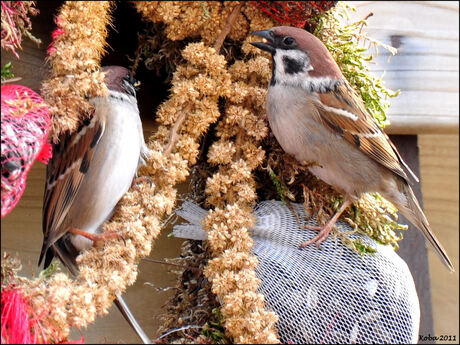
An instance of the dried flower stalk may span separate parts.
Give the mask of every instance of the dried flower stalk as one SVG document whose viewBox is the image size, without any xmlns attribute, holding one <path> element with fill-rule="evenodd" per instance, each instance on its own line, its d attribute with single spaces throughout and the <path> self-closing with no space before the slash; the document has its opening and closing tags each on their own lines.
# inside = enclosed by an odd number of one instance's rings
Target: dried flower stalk
<svg viewBox="0 0 460 345">
<path fill-rule="evenodd" d="M 52 119 L 51 137 L 56 143 L 60 134 L 65 131 L 75 131 L 81 118 L 91 114 L 92 106 L 87 102 L 87 98 L 98 96 L 103 96 L 108 92 L 104 82 L 104 75 L 99 71 L 101 57 L 105 52 L 107 32 L 107 27 L 111 22 L 111 1 L 98 2 L 86 1 L 67 1 L 62 7 L 59 15 L 56 19 L 57 29 L 52 33 L 53 41 L 48 50 L 47 59 L 51 66 L 51 75 L 42 85 L 41 93 L 44 99 L 49 106 Z"/>
<path fill-rule="evenodd" d="M 278 343 L 274 325 L 277 319 L 274 313 L 265 310 L 263 295 L 257 292 L 260 282 L 254 270 L 258 262 L 251 252 L 252 242 L 247 230 L 253 225 L 252 206 L 256 198 L 255 185 L 251 172 L 263 161 L 264 153 L 257 143 L 266 135 L 268 130 L 264 122 L 256 115 L 263 111 L 269 72 L 267 58 L 258 56 L 248 62 L 239 61 L 229 68 L 223 65 L 220 72 L 226 76 L 217 83 L 210 77 L 216 69 L 215 62 L 209 60 L 198 74 L 188 66 L 180 66 L 174 75 L 172 97 L 160 107 L 157 115 L 162 123 L 170 125 L 169 134 L 167 128 L 160 128 L 156 137 L 157 142 L 168 141 L 163 154 L 181 150 L 180 139 L 183 131 L 194 132 L 194 128 L 202 128 L 192 108 L 214 109 L 213 122 L 220 116 L 217 106 L 218 96 L 227 99 L 225 114 L 217 128 L 218 141 L 212 145 L 208 156 L 210 164 L 219 164 L 219 171 L 207 182 L 208 203 L 217 208 L 210 212 L 204 223 L 206 229 L 210 230 L 208 237 L 214 258 L 204 272 L 212 282 L 212 289 L 223 301 L 221 310 L 227 332 L 237 343 Z M 199 36 L 205 44 L 213 45 L 219 51 L 226 36 L 244 38 L 250 31 L 273 26 L 273 23 L 251 5 L 240 2 L 215 2 L 187 3 L 187 7 L 180 2 L 135 2 L 137 9 L 147 18 L 155 22 L 165 22 L 167 36 L 173 40 Z M 201 45 L 203 58 L 209 59 L 206 53 L 210 48 Z M 250 44 L 245 44 L 246 50 L 252 52 Z M 214 59 L 223 58 L 214 51 Z"/>
</svg>

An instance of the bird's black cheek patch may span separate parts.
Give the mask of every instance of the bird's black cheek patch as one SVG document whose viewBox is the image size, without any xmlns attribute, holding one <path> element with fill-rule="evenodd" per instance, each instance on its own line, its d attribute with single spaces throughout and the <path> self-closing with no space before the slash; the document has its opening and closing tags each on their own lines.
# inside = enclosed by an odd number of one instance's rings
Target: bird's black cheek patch
<svg viewBox="0 0 460 345">
<path fill-rule="evenodd" d="M 275 72 L 276 74 L 276 63 L 274 58 L 272 57 L 272 77 L 270 82 L 270 86 L 272 86 L 276 85 Z M 273 56 L 276 54 L 276 50 L 273 54 Z"/>
<path fill-rule="evenodd" d="M 284 56 L 283 55 L 284 72 L 288 74 L 295 74 L 301 72 L 304 66 L 304 62 Z"/>
</svg>

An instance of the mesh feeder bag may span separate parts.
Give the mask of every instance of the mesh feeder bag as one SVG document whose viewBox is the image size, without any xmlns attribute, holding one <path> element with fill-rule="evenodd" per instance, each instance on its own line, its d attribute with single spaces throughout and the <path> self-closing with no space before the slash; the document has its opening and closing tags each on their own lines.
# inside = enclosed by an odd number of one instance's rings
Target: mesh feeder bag
<svg viewBox="0 0 460 345">
<path fill-rule="evenodd" d="M 382 245 L 367 237 L 356 233 L 349 233 L 353 230 L 347 223 L 338 222 L 339 232 L 346 232 L 351 241 L 360 238 L 363 244 L 375 249 L 375 253 L 361 255 L 345 245 L 332 234 L 318 249 L 316 245 L 310 245 L 303 249 L 298 248 L 302 242 L 312 239 L 317 233 L 302 227 L 306 224 L 317 225 L 313 220 L 309 218 L 301 204 L 291 204 L 292 211 L 280 201 L 263 201 L 257 205 L 254 212 L 257 218 L 256 226 L 251 231 L 254 241 L 253 252 L 259 260 L 257 274 L 261 281 L 260 292 L 265 295 L 267 306 L 279 316 L 277 328 L 282 343 L 417 343 L 420 318 L 419 302 L 412 276 L 406 264 L 389 245 Z M 201 229 L 201 220 L 206 216 L 207 211 L 187 200 L 176 213 L 190 223 L 175 226 L 173 232 L 176 237 L 205 241 L 207 233 Z"/>
<path fill-rule="evenodd" d="M 31 167 L 36 160 L 46 163 L 51 155 L 51 147 L 48 143 L 47 138 L 50 127 L 50 116 L 48 108 L 39 95 L 32 90 L 22 85 L 1 85 L 1 214 L 2 218 L 13 209 L 20 199 L 25 188 L 27 175 Z"/>
</svg>

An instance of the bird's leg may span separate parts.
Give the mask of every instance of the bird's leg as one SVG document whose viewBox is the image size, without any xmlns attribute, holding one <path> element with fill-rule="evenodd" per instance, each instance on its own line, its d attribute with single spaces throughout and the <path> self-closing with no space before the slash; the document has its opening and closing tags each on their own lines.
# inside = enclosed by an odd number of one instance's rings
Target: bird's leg
<svg viewBox="0 0 460 345">
<path fill-rule="evenodd" d="M 106 240 L 113 239 L 122 239 L 125 244 L 126 244 L 124 237 L 115 231 L 108 231 L 104 233 L 100 234 L 92 234 L 76 228 L 70 228 L 69 232 L 73 233 L 74 234 L 80 235 L 92 241 L 93 241 L 93 246 L 96 247 L 101 247 Z"/>
<path fill-rule="evenodd" d="M 346 198 L 345 200 L 340 208 L 330 220 L 323 226 L 314 226 L 306 225 L 304 227 L 312 230 L 316 230 L 320 231 L 318 235 L 312 239 L 308 241 L 302 243 L 299 248 L 303 248 L 310 244 L 317 243 L 315 244 L 319 247 L 321 243 L 325 241 L 328 237 L 330 232 L 341 215 L 352 203 L 352 201 Z"/>
</svg>

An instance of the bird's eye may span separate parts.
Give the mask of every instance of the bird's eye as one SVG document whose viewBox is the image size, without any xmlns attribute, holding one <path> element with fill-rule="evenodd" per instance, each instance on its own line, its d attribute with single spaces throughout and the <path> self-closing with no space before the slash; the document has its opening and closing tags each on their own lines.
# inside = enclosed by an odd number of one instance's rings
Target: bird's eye
<svg viewBox="0 0 460 345">
<path fill-rule="evenodd" d="M 140 82 L 135 79 L 132 75 L 133 74 L 129 73 L 124 77 L 123 78 L 123 83 L 125 83 L 129 85 L 133 86 L 136 91 L 139 90 Z"/>
<path fill-rule="evenodd" d="M 283 40 L 283 42 L 284 44 L 289 46 L 294 44 L 295 42 L 294 38 L 290 37 L 285 37 Z"/>
<path fill-rule="evenodd" d="M 133 77 L 130 73 L 129 73 L 125 75 L 123 79 L 125 81 L 129 83 L 134 84 L 135 81 Z"/>
</svg>

